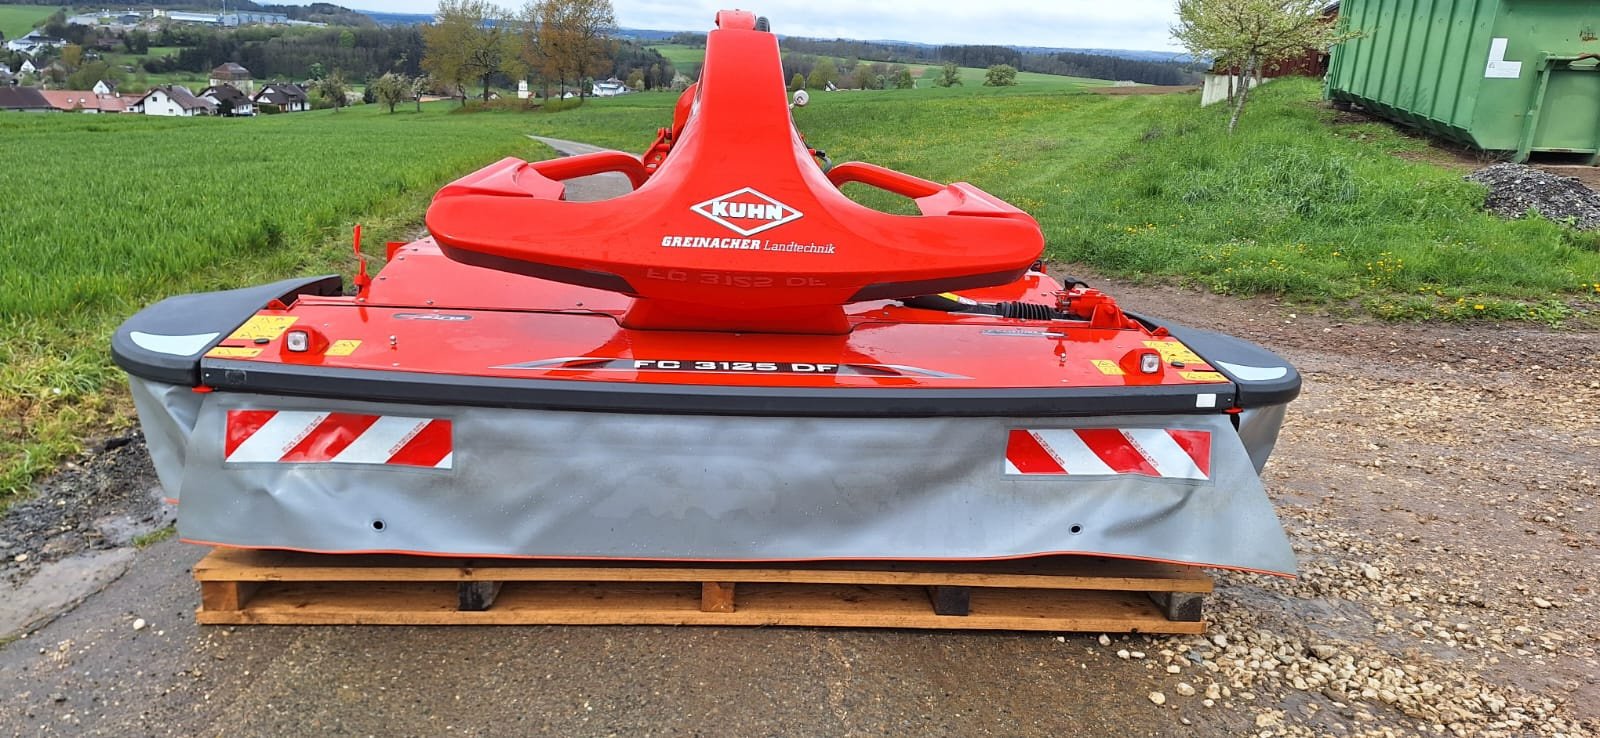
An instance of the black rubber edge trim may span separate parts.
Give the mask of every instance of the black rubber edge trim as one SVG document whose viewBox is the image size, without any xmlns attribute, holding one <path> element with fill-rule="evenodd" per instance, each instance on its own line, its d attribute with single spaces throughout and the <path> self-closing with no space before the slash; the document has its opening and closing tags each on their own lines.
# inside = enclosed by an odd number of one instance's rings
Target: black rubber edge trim
<svg viewBox="0 0 1600 738">
<path fill-rule="evenodd" d="M 815 417 L 1068 416 L 1218 413 L 1234 404 L 1233 387 L 1217 387 L 1214 407 L 1197 407 L 1197 389 L 1193 386 L 1113 387 L 1109 388 L 987 389 L 788 388 L 713 386 L 505 378 L 299 366 L 205 358 L 200 375 L 205 384 L 217 390 L 415 404 L 633 413 Z"/>
<path fill-rule="evenodd" d="M 940 279 L 871 284 L 862 288 L 848 301 L 855 302 L 903 298 L 1006 284 L 1022 278 L 1028 272 L 1028 265 L 1017 269 L 992 273 Z"/>
<path fill-rule="evenodd" d="M 1277 354 L 1252 342 L 1219 332 L 1194 328 L 1162 319 L 1124 311 L 1129 316 L 1152 328 L 1163 327 L 1234 383 L 1238 389 L 1237 403 L 1239 407 L 1248 408 L 1285 404 L 1295 399 L 1302 390 L 1302 378 L 1294 366 Z M 1281 366 L 1287 369 L 1285 377 L 1269 380 L 1244 380 L 1218 365 L 1217 361 L 1250 366 Z"/>
<path fill-rule="evenodd" d="M 241 289 L 174 296 L 148 306 L 121 324 L 112 335 L 111 349 L 114 362 L 129 374 L 170 384 L 189 386 L 198 386 L 200 357 L 223 340 L 258 311 L 275 299 L 289 304 L 300 295 L 335 296 L 342 293 L 343 281 L 337 274 L 293 279 Z M 151 351 L 137 345 L 130 336 L 133 331 L 162 335 L 189 335 L 215 332 L 219 335 L 196 354 L 181 356 Z"/>
<path fill-rule="evenodd" d="M 622 276 L 608 272 L 576 269 L 513 259 L 453 247 L 440 242 L 441 251 L 450 259 L 468 265 L 586 287 L 636 296 L 634 289 Z"/>
</svg>

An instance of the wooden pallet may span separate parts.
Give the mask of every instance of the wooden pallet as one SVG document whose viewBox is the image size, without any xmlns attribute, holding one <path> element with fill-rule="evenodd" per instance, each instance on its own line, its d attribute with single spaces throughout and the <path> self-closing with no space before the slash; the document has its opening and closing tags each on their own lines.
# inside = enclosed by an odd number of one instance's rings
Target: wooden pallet
<svg viewBox="0 0 1600 738">
<path fill-rule="evenodd" d="M 1212 591 L 1212 579 L 1196 568 L 1082 557 L 951 564 L 898 562 L 833 562 L 774 565 L 697 565 L 309 554 L 218 548 L 193 568 L 203 596 L 197 617 L 201 624 L 517 625 L 554 624 L 769 625 L 1201 634 L 1202 595 Z"/>
</svg>

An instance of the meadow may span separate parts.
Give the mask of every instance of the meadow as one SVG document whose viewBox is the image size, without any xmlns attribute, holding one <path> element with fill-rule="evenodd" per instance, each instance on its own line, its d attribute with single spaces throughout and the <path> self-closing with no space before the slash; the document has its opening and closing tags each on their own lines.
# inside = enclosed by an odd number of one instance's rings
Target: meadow
<svg viewBox="0 0 1600 738">
<path fill-rule="evenodd" d="M 1019 72 L 1016 79 L 1019 86 L 1033 91 L 1044 90 L 1059 92 L 1079 91 L 1084 88 L 1111 85 L 1110 81 L 1104 80 L 1027 72 Z M 682 71 L 697 67 L 704 62 L 705 48 L 675 44 L 657 44 L 652 47 Z M 941 90 L 934 85 L 940 74 L 940 66 L 916 63 L 905 64 L 917 79 L 918 89 L 926 91 Z M 987 71 L 980 68 L 960 67 L 961 88 L 981 88 Z M 835 58 L 836 62 L 842 64 L 844 60 Z M 863 60 L 870 63 L 874 60 Z"/>
<path fill-rule="evenodd" d="M 689 67 L 697 67 L 704 62 L 705 48 L 676 44 L 657 44 L 651 46 L 681 71 L 687 72 Z"/>
<path fill-rule="evenodd" d="M 1027 72 L 1018 72 L 1016 76 L 1017 87 L 1033 90 L 1044 90 L 1056 92 L 1071 92 L 1090 87 L 1110 86 L 1113 82 L 1106 80 Z M 940 65 L 908 65 L 914 75 L 918 77 L 918 87 L 937 89 L 936 84 L 943 72 Z M 987 69 L 968 67 L 959 67 L 962 88 L 982 87 L 987 75 Z"/>
<path fill-rule="evenodd" d="M 1417 161 L 1429 144 L 1381 123 L 1335 124 L 1314 80 L 1286 79 L 1267 86 L 1254 98 L 1237 135 L 1226 134 L 1224 105 L 1200 109 L 1196 95 L 1103 96 L 1030 85 L 818 94 L 794 115 L 807 140 L 839 161 L 866 160 L 941 181 L 966 180 L 1019 205 L 1039 218 L 1053 259 L 1084 264 L 1114 276 L 1192 284 L 1221 294 L 1273 294 L 1331 311 L 1401 319 L 1509 319 L 1557 322 L 1575 317 L 1592 322 L 1600 299 L 1600 234 L 1585 235 L 1541 219 L 1505 221 L 1480 211 L 1485 191 L 1449 170 Z M 637 150 L 667 113 L 671 95 L 650 93 L 594 102 L 576 111 L 535 119 L 538 133 Z M 908 203 L 875 192 L 859 192 L 867 204 L 910 212 Z"/>
<path fill-rule="evenodd" d="M 4 33 L 6 39 L 15 39 L 27 34 L 39 23 L 64 6 L 30 5 L 0 5 L 0 33 Z"/>
<path fill-rule="evenodd" d="M 375 253 L 384 240 L 411 236 L 433 191 L 448 180 L 505 155 L 541 156 L 545 149 L 527 139 L 526 116 L 507 114 L 458 115 L 446 103 L 425 105 L 425 112 L 380 113 L 378 106 L 242 119 L 167 119 L 132 116 L 0 114 L 0 190 L 7 193 L 6 217 L 0 219 L 0 433 L 0 500 L 73 449 L 87 431 L 128 422 L 119 373 L 108 361 L 107 342 L 111 328 L 137 309 L 171 294 L 236 287 L 303 273 L 350 273 L 349 228 L 359 220 Z"/>
</svg>

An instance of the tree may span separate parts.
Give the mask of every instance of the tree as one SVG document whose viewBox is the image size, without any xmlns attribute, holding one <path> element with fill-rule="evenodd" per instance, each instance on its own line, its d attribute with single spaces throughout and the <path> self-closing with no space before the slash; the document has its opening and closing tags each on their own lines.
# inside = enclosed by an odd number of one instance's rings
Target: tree
<svg viewBox="0 0 1600 738">
<path fill-rule="evenodd" d="M 818 60 L 809 77 L 809 86 L 814 89 L 824 89 L 831 83 L 835 82 L 838 77 L 837 67 L 831 58 L 823 58 Z"/>
<path fill-rule="evenodd" d="M 936 82 L 936 86 L 943 87 L 962 86 L 963 84 L 960 73 L 960 69 L 956 63 L 952 62 L 947 62 L 942 66 L 939 78 Z"/>
<path fill-rule="evenodd" d="M 628 76 L 626 83 L 629 88 L 636 90 L 644 89 L 645 84 L 645 76 L 643 71 L 635 68 Z"/>
<path fill-rule="evenodd" d="M 325 75 L 314 85 L 313 90 L 318 96 L 332 104 L 336 113 L 346 104 L 347 85 L 341 72 L 337 70 Z"/>
<path fill-rule="evenodd" d="M 128 53 L 136 55 L 144 55 L 148 53 L 150 45 L 150 36 L 148 32 L 144 30 L 135 29 L 127 32 L 123 39 L 123 45 Z"/>
<path fill-rule="evenodd" d="M 82 64 L 83 58 L 83 48 L 75 44 L 67 44 L 62 48 L 61 57 L 61 62 L 70 69 L 76 69 Z"/>
<path fill-rule="evenodd" d="M 873 65 L 862 63 L 857 66 L 855 74 L 855 86 L 859 89 L 865 90 L 872 89 L 882 89 L 884 85 L 884 78 Z"/>
<path fill-rule="evenodd" d="M 569 81 L 578 86 L 580 96 L 586 96 L 590 90 L 582 84 L 584 79 L 610 72 L 616 45 L 611 38 L 617 28 L 611 0 L 532 0 L 523 9 L 523 60 L 546 80 L 558 80 L 564 95 Z"/>
<path fill-rule="evenodd" d="M 1017 84 L 1016 80 L 1017 70 L 1009 64 L 998 64 L 987 67 L 984 86 L 1013 86 Z"/>
<path fill-rule="evenodd" d="M 122 74 L 103 61 L 94 61 L 81 66 L 67 78 L 67 88 L 77 90 L 90 90 L 99 80 L 106 80 L 116 84 L 121 82 Z"/>
<path fill-rule="evenodd" d="M 789 87 L 789 91 L 793 92 L 806 88 L 806 78 L 804 74 L 796 72 L 791 81 Z"/>
<path fill-rule="evenodd" d="M 422 68 L 438 79 L 465 89 L 468 82 L 481 83 L 485 102 L 490 99 L 490 83 L 495 76 L 503 74 L 515 77 L 520 73 L 521 63 L 517 53 L 519 40 L 514 23 L 494 14 L 500 9 L 484 0 L 440 0 L 435 23 L 424 27 L 423 32 L 425 47 Z"/>
<path fill-rule="evenodd" d="M 893 82 L 896 89 L 914 89 L 916 86 L 915 81 L 909 69 L 904 66 L 897 66 L 893 74 Z"/>
<path fill-rule="evenodd" d="M 1252 79 L 1258 83 L 1264 67 L 1304 53 L 1308 50 L 1324 50 L 1357 36 L 1339 23 L 1330 21 L 1320 13 L 1326 4 L 1323 0 L 1177 0 L 1178 23 L 1170 28 L 1172 36 L 1196 58 L 1212 58 L 1214 67 L 1236 70 L 1241 86 L 1233 97 L 1228 130 L 1234 132 L 1247 101 Z"/>
<path fill-rule="evenodd" d="M 405 100 L 411 92 L 411 81 L 403 75 L 392 72 L 383 75 L 370 83 L 368 89 L 378 103 L 387 106 L 389 113 L 393 114 L 397 104 Z"/>
<path fill-rule="evenodd" d="M 410 94 L 415 103 L 417 112 L 421 112 L 421 104 L 423 95 L 428 93 L 433 88 L 434 80 L 429 76 L 425 74 L 414 78 L 410 82 Z"/>
</svg>

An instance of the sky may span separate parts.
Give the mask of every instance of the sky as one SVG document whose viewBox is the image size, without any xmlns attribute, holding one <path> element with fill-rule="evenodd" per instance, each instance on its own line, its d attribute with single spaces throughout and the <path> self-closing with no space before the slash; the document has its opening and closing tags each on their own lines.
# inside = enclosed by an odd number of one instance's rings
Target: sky
<svg viewBox="0 0 1600 738">
<path fill-rule="evenodd" d="M 717 9 L 743 6 L 769 18 L 774 31 L 780 34 L 827 38 L 886 39 L 936 43 L 1153 50 L 1179 50 L 1167 31 L 1174 20 L 1174 0 L 743 0 L 612 0 L 617 20 L 622 27 L 671 30 L 709 30 Z M 350 8 L 431 14 L 438 0 L 332 0 Z M 308 0 L 286 0 L 292 4 L 307 4 Z"/>
</svg>

